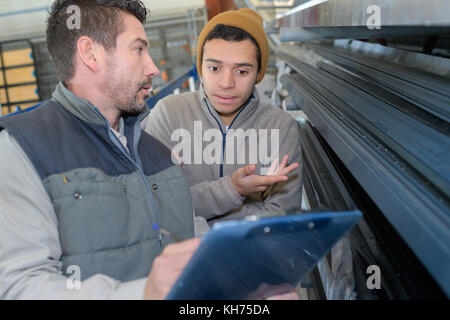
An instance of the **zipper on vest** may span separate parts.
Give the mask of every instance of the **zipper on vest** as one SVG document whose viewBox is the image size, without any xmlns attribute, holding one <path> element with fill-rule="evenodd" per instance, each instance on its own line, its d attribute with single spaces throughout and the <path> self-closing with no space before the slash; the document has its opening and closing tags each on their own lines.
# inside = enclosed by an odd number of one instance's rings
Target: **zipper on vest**
<svg viewBox="0 0 450 320">
<path fill-rule="evenodd" d="M 159 225 L 159 220 L 158 220 L 156 208 L 153 196 L 142 169 L 132 158 L 130 154 L 126 151 L 124 147 L 116 135 L 111 132 L 111 130 L 108 130 L 108 135 L 115 144 L 133 165 L 136 167 L 143 182 L 148 196 L 146 200 L 150 200 L 149 203 L 153 211 L 150 213 L 154 220 L 154 224 Z M 162 245 L 162 236 L 159 230 L 158 241 L 159 239 L 160 250 L 162 251 L 163 246 Z M 108 129 L 109 125 L 105 119 Z"/>
<path fill-rule="evenodd" d="M 162 235 L 160 231 L 159 230 L 159 234 L 158 238 L 160 246 L 161 250 L 162 248 Z"/>
</svg>

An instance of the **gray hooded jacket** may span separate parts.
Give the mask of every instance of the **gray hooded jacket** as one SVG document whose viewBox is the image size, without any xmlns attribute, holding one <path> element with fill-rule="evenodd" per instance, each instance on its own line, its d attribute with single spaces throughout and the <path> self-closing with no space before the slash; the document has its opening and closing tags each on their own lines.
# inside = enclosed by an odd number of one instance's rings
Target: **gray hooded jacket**
<svg viewBox="0 0 450 320">
<path fill-rule="evenodd" d="M 302 161 L 300 134 L 300 129 L 296 121 L 287 113 L 271 105 L 260 102 L 256 88 L 251 98 L 238 114 L 227 129 L 207 98 L 201 85 L 198 92 L 169 96 L 159 101 L 146 120 L 145 130 L 179 155 L 182 165 L 189 178 L 195 213 L 209 220 L 210 224 L 219 220 L 241 219 L 249 215 L 264 216 L 281 215 L 301 210 L 301 167 Z M 253 162 L 257 167 L 256 174 L 266 173 L 270 163 L 276 155 L 281 159 L 285 154 L 289 154 L 289 163 L 299 162 L 301 166 L 289 174 L 289 181 L 277 184 L 262 193 L 243 198 L 236 190 L 231 181 L 232 172 Z"/>
</svg>

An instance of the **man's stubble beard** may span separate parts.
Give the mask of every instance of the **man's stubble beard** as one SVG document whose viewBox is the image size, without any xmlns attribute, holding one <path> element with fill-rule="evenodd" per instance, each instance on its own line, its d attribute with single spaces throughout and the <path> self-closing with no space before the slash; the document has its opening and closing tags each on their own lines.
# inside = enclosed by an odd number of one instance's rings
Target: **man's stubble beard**
<svg viewBox="0 0 450 320">
<path fill-rule="evenodd" d="M 144 84 L 141 83 L 137 85 L 131 85 L 128 83 L 119 81 L 115 83 L 111 83 L 111 79 L 109 79 L 104 82 L 106 83 L 105 88 L 108 92 L 108 94 L 112 99 L 115 108 L 123 114 L 138 114 L 142 113 L 147 105 L 146 100 L 150 97 L 149 93 L 143 96 L 143 102 L 138 102 L 138 96 Z"/>
<path fill-rule="evenodd" d="M 139 104 L 137 100 L 141 89 L 144 85 L 152 84 L 152 78 L 142 82 L 134 86 L 129 82 L 121 81 L 120 77 L 115 76 L 116 72 L 115 66 L 112 60 L 107 62 L 109 70 L 111 70 L 110 74 L 105 76 L 104 82 L 105 86 L 104 87 L 111 99 L 115 108 L 121 112 L 121 114 L 141 114 L 145 109 L 147 105 L 146 101 L 150 96 L 150 94 L 145 94 L 143 97 L 143 102 Z M 130 94 L 131 91 L 135 94 Z"/>
</svg>

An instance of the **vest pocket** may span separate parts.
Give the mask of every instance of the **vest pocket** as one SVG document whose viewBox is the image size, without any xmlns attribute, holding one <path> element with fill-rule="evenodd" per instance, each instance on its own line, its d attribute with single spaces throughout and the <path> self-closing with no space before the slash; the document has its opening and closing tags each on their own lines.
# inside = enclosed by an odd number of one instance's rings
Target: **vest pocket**
<svg viewBox="0 0 450 320">
<path fill-rule="evenodd" d="M 187 178 L 181 171 L 180 167 L 173 167 L 161 173 L 147 178 L 152 194 L 157 206 L 159 222 L 162 227 L 179 236 L 185 238 L 193 237 L 194 233 L 193 220 L 193 212 L 191 196 L 189 182 Z"/>
<path fill-rule="evenodd" d="M 53 202 L 59 225 L 59 229 L 60 241 L 65 255 L 71 255 L 82 254 L 90 252 L 116 248 L 125 246 L 128 240 L 129 198 L 128 200 L 126 185 L 118 182 L 95 180 L 97 181 L 80 181 L 76 183 L 65 183 L 58 192 L 58 196 L 53 198 Z"/>
</svg>

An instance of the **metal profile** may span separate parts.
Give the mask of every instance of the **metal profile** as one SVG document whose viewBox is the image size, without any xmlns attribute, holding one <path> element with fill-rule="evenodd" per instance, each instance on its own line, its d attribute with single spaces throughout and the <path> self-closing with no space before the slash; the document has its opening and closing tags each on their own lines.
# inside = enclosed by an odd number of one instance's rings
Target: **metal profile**
<svg viewBox="0 0 450 320">
<path fill-rule="evenodd" d="M 308 44 L 307 47 L 312 49 L 328 59 L 342 66 L 352 72 L 364 78 L 382 86 L 386 89 L 441 119 L 447 123 L 450 122 L 450 80 L 445 77 L 432 74 L 421 71 L 408 67 L 354 54 L 344 50 L 336 49 L 321 45 L 312 44 Z"/>
<path fill-rule="evenodd" d="M 330 78 L 331 76 L 295 61 L 294 68 L 301 73 L 292 76 L 291 92 L 297 92 L 307 98 L 308 103 L 304 104 L 304 110 L 313 124 L 370 196 L 386 217 L 448 295 L 450 291 L 449 275 L 445 270 L 449 268 L 450 258 L 450 250 L 447 246 L 450 242 L 449 223 L 449 207 L 445 200 L 428 188 L 429 184 L 413 171 L 404 160 L 395 155 L 384 142 L 380 140 L 369 131 L 370 122 L 351 110 L 347 106 L 347 110 L 342 102 L 336 95 L 337 88 L 323 81 L 325 77 Z M 320 73 L 324 76 L 314 81 L 311 77 Z M 333 82 L 339 82 L 336 78 Z M 406 218 L 408 225 L 404 223 Z"/>
<path fill-rule="evenodd" d="M 315 34 L 325 39 L 374 38 L 384 38 L 404 36 L 428 36 L 444 34 L 448 34 L 450 25 L 450 7 L 446 0 L 430 0 L 426 2 L 419 0 L 397 0 L 393 1 L 375 0 L 332 0 L 324 1 L 312 0 L 298 7 L 302 10 L 294 9 L 286 13 L 279 21 L 281 37 L 289 36 L 289 41 L 304 41 L 304 34 L 300 34 L 302 29 Z M 378 20 L 378 23 L 372 23 L 373 19 Z M 297 34 L 300 39 L 295 39 Z"/>
</svg>

